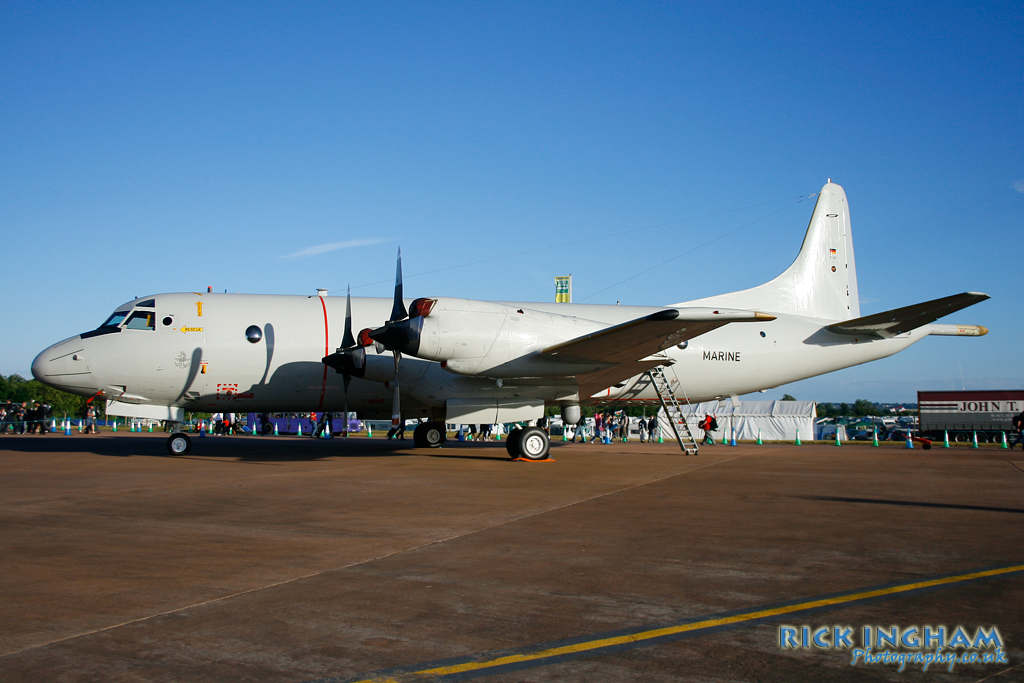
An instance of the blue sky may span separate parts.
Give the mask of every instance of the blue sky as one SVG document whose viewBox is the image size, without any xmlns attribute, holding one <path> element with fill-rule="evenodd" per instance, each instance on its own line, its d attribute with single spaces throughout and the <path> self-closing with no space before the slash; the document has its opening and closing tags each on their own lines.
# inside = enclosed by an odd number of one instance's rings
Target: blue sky
<svg viewBox="0 0 1024 683">
<path fill-rule="evenodd" d="M 844 187 L 850 200 L 863 314 L 965 291 L 986 291 L 993 299 L 944 320 L 990 327 L 984 339 L 930 338 L 889 359 L 769 391 L 814 400 L 913 401 L 917 389 L 1024 387 L 1020 348 L 1024 221 L 1024 7 L 1019 3 L 506 3 L 36 3 L 0 5 L 0 229 L 3 235 L 6 318 L 0 342 L 0 373 L 28 375 L 33 355 L 57 340 L 96 326 L 119 304 L 139 294 L 194 290 L 310 294 L 317 288 L 390 297 L 396 248 L 403 248 L 407 294 L 552 301 L 554 275 L 573 273 L 576 301 L 655 305 L 749 287 L 779 274 L 796 255 L 813 206 L 811 196 L 829 177 Z M 640 277 L 635 275 L 675 255 L 674 261 Z"/>
</svg>

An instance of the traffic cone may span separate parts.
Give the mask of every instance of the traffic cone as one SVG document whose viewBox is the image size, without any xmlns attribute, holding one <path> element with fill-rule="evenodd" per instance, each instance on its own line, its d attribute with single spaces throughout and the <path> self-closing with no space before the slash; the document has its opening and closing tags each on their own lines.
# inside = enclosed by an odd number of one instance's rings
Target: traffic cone
<svg viewBox="0 0 1024 683">
<path fill-rule="evenodd" d="M 302 435 L 302 430 L 301 423 L 300 423 L 297 428 L 297 436 L 301 437 L 303 434 Z"/>
<path fill-rule="evenodd" d="M 758 431 L 758 435 L 756 443 L 756 445 L 763 445 L 763 443 L 761 435 L 761 430 L 759 427 Z"/>
<path fill-rule="evenodd" d="M 975 431 L 973 432 L 972 433 L 972 444 L 971 448 L 975 449 L 979 448 L 979 446 L 977 436 L 977 432 Z"/>
<path fill-rule="evenodd" d="M 153 429 L 152 422 L 150 422 L 148 428 L 148 432 L 151 433 L 152 433 Z"/>
<path fill-rule="evenodd" d="M 568 441 L 567 432 L 567 427 L 563 422 L 563 427 L 562 440 L 563 442 Z"/>
<path fill-rule="evenodd" d="M 372 438 L 372 429 L 371 425 L 367 422 L 367 438 Z"/>
<path fill-rule="evenodd" d="M 133 433 L 135 432 L 135 424 L 133 420 L 130 424 L 130 432 Z"/>
<path fill-rule="evenodd" d="M 665 443 L 662 435 L 660 429 L 659 430 L 658 443 L 661 444 Z"/>
<path fill-rule="evenodd" d="M 946 430 L 945 432 L 944 430 L 944 435 L 943 448 L 950 448 L 949 438 L 948 434 L 948 430 Z"/>
<path fill-rule="evenodd" d="M 732 446 L 737 446 L 737 442 L 735 437 L 735 433 L 733 432 L 729 445 Z"/>
<path fill-rule="evenodd" d="M 65 420 L 65 426 L 64 433 L 66 436 L 70 436 L 72 432 L 71 431 L 71 421 L 69 420 Z"/>
<path fill-rule="evenodd" d="M 797 427 L 796 433 L 796 437 L 794 445 L 798 446 L 802 445 L 799 434 L 799 430 Z"/>
<path fill-rule="evenodd" d="M 279 436 L 278 423 L 275 421 L 274 425 L 273 436 Z"/>
<path fill-rule="evenodd" d="M 722 445 L 726 445 L 728 444 L 728 440 L 727 436 L 723 430 L 723 438 L 721 443 Z"/>
<path fill-rule="evenodd" d="M 115 419 L 112 424 L 112 431 L 115 432 L 117 431 L 117 423 Z"/>
<path fill-rule="evenodd" d="M 198 428 L 198 434 L 200 438 L 205 438 L 207 434 L 204 421 L 200 421 Z"/>
<path fill-rule="evenodd" d="M 56 426 L 55 419 L 53 419 L 51 423 L 51 425 L 50 432 L 53 433 L 57 431 Z"/>
<path fill-rule="evenodd" d="M 908 429 L 907 436 L 907 437 L 905 445 L 905 449 L 914 449 L 914 447 L 912 438 L 911 434 Z"/>
<path fill-rule="evenodd" d="M 880 446 L 877 433 L 877 429 L 873 429 L 873 435 L 872 446 L 874 447 L 878 447 Z"/>
<path fill-rule="evenodd" d="M 1008 449 L 1008 444 L 1006 434 L 1005 432 L 1002 432 L 1002 443 L 1000 448 L 1003 449 Z"/>
<path fill-rule="evenodd" d="M 78 432 L 81 433 L 83 429 L 83 426 L 81 418 L 78 422 Z M 1005 434 L 1004 436 L 1004 443 L 1005 441 Z"/>
<path fill-rule="evenodd" d="M 842 445 L 838 428 L 837 429 L 835 434 L 835 438 L 834 445 L 836 446 L 840 446 Z"/>
</svg>

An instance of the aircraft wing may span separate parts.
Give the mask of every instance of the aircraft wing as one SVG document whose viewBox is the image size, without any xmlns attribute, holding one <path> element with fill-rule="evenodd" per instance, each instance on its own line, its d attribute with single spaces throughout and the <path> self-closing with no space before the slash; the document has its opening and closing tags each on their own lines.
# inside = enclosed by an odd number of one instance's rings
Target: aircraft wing
<svg viewBox="0 0 1024 683">
<path fill-rule="evenodd" d="M 966 292 L 950 296 L 830 325 L 826 329 L 835 333 L 847 335 L 870 336 L 878 338 L 889 338 L 919 328 L 947 315 L 990 298 L 986 293 Z"/>
<path fill-rule="evenodd" d="M 672 309 L 664 310 L 545 348 L 540 352 L 549 357 L 581 362 L 608 363 L 610 367 L 578 377 L 580 384 L 580 397 L 584 399 L 597 392 L 664 362 L 664 360 L 644 360 L 649 356 L 733 322 L 774 321 L 775 316 L 749 310 L 700 308 Z"/>
</svg>

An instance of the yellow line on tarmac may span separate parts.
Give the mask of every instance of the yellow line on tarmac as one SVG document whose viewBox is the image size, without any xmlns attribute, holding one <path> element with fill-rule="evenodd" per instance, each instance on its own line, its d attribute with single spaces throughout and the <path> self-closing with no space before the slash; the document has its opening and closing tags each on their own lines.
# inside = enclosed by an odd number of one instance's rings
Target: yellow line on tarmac
<svg viewBox="0 0 1024 683">
<path fill-rule="evenodd" d="M 754 610 L 738 614 L 588 641 L 521 654 L 510 655 L 484 661 L 473 661 L 398 674 L 397 678 L 367 679 L 357 683 L 395 683 L 406 676 L 444 676 L 580 653 L 621 645 L 633 644 L 657 638 L 825 607 L 835 606 L 883 596 L 891 596 L 908 592 L 1019 572 L 1024 572 L 1024 565 L 1015 565 L 953 576 L 910 583 L 772 608 Z"/>
</svg>

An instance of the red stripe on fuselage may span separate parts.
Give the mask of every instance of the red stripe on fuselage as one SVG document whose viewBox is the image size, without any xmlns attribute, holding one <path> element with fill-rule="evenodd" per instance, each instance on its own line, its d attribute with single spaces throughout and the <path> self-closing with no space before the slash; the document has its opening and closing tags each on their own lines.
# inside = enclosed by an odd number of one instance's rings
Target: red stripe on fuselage
<svg viewBox="0 0 1024 683">
<path fill-rule="evenodd" d="M 325 336 L 325 345 L 324 356 L 329 355 L 329 342 L 328 317 L 326 309 L 326 305 L 322 296 L 319 296 L 323 311 Z M 324 365 L 321 394 L 317 409 L 318 413 L 322 411 L 326 388 L 328 368 L 326 364 Z"/>
</svg>

